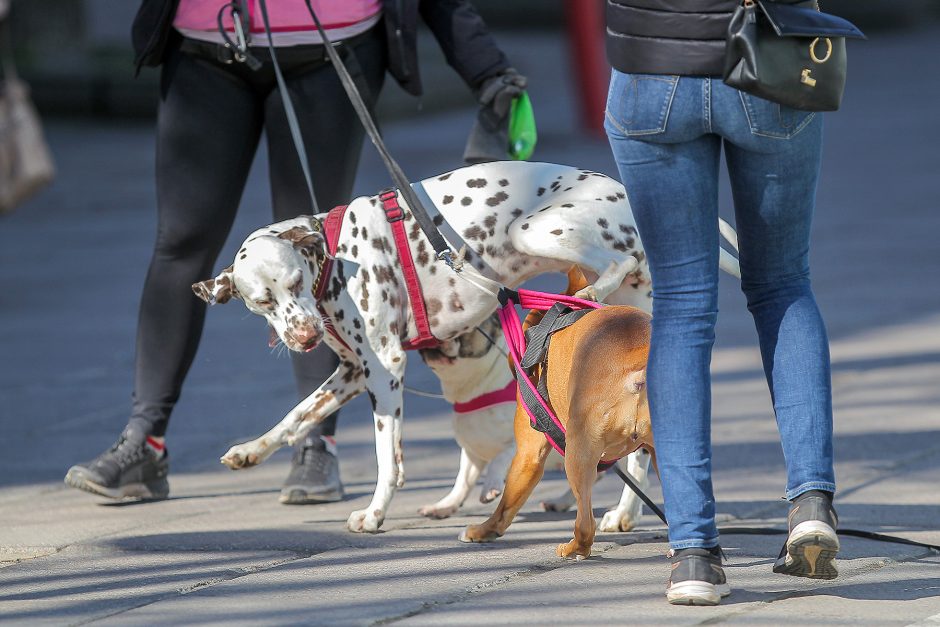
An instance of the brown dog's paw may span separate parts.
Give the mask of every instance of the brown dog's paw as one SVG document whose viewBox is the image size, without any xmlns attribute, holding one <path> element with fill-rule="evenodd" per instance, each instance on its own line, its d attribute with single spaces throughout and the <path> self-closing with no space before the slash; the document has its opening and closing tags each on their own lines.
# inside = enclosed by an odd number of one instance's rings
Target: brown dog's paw
<svg viewBox="0 0 940 627">
<path fill-rule="evenodd" d="M 470 525 L 458 536 L 458 540 L 465 543 L 480 543 L 493 541 L 502 536 L 484 525 Z"/>
<path fill-rule="evenodd" d="M 556 556 L 564 558 L 568 558 L 572 557 L 578 561 L 588 558 L 591 554 L 591 547 L 583 547 L 574 539 L 569 542 L 558 546 L 556 550 Z"/>
</svg>

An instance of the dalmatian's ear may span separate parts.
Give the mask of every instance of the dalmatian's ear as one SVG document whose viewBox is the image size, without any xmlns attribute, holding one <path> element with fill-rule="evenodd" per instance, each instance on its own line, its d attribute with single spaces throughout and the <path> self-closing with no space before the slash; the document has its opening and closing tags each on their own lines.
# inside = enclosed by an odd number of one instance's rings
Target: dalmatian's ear
<svg viewBox="0 0 940 627">
<path fill-rule="evenodd" d="M 193 292 L 201 299 L 210 305 L 227 303 L 234 296 L 239 296 L 234 285 L 232 273 L 233 269 L 231 265 L 213 279 L 209 279 L 192 285 Z"/>
<path fill-rule="evenodd" d="M 295 249 L 311 254 L 317 250 L 323 250 L 325 243 L 325 239 L 320 231 L 313 228 L 299 226 L 295 226 L 290 229 L 279 234 L 278 238 L 290 241 Z"/>
</svg>

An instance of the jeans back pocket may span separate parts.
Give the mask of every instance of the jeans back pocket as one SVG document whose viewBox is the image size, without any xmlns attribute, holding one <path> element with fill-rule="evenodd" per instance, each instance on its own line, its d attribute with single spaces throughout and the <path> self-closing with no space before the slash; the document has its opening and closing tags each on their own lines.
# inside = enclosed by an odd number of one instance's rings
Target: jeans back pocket
<svg viewBox="0 0 940 627">
<path fill-rule="evenodd" d="M 794 136 L 813 120 L 815 112 L 795 109 L 748 94 L 744 92 L 739 92 L 741 100 L 751 133 L 755 135 L 780 139 L 788 139 Z"/>
<path fill-rule="evenodd" d="M 628 74 L 613 70 L 605 115 L 609 123 L 618 131 L 626 136 L 656 135 L 665 132 L 670 111 L 678 83 L 679 76 L 664 75 Z"/>
</svg>

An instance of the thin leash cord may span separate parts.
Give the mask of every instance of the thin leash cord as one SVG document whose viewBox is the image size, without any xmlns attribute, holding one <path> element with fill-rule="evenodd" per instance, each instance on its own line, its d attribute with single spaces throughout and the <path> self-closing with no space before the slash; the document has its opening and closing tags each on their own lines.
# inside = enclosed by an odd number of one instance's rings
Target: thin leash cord
<svg viewBox="0 0 940 627">
<path fill-rule="evenodd" d="M 265 0 L 260 0 L 260 6 L 270 53 L 279 89 L 280 89 L 289 128 L 300 162 L 301 168 L 304 176 L 314 215 L 321 214 L 315 195 L 309 164 L 298 121 L 292 101 L 287 86 L 276 58 L 275 47 L 269 22 Z M 332 47 L 326 42 L 329 51 Z"/>
</svg>

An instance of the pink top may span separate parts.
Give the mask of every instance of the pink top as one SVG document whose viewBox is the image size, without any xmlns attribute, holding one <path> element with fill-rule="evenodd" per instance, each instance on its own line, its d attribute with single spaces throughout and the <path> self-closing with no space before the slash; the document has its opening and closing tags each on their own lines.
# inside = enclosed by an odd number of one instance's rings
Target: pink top
<svg viewBox="0 0 940 627">
<path fill-rule="evenodd" d="M 364 32 L 377 23 L 381 15 L 381 0 L 311 0 L 311 4 L 331 40 L 341 40 Z M 304 0 L 267 0 L 266 5 L 273 37 L 276 46 L 322 43 Z M 219 43 L 223 41 L 218 29 L 217 16 L 220 9 L 229 2 L 223 0 L 180 0 L 174 20 L 173 26 L 185 36 Z M 267 46 L 259 0 L 247 0 L 252 45 Z M 226 11 L 223 20 L 226 30 L 232 33 L 234 29 L 229 11 Z"/>
</svg>

